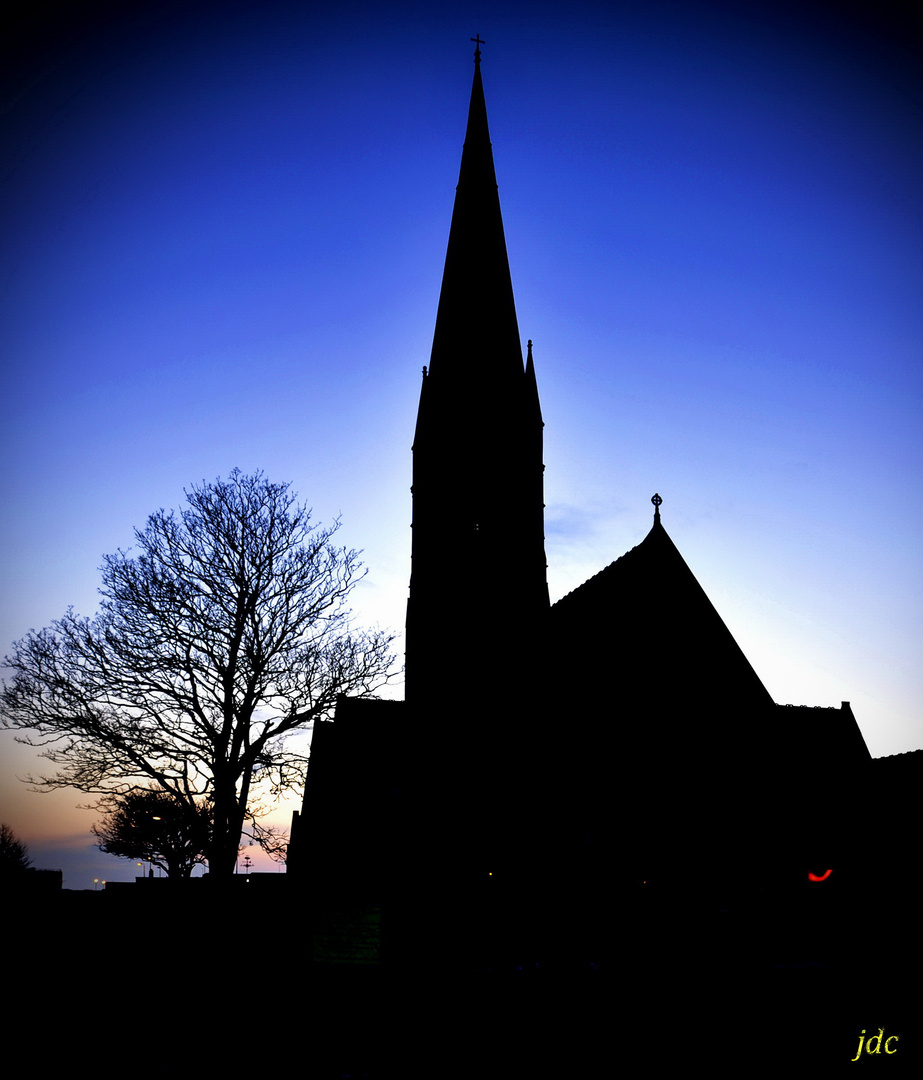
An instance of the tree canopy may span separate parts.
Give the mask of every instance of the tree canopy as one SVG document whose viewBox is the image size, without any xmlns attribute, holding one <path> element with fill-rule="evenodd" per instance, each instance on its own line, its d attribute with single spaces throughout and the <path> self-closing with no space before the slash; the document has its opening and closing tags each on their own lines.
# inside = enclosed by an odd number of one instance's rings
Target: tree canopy
<svg viewBox="0 0 923 1080">
<path fill-rule="evenodd" d="M 211 828 L 211 818 L 207 802 L 193 807 L 168 792 L 152 788 L 145 791 L 132 791 L 120 796 L 115 796 L 102 821 L 91 827 L 101 851 L 122 858 L 145 861 L 164 870 L 169 877 L 188 877 L 195 866 L 205 862 Z"/>
<path fill-rule="evenodd" d="M 0 823 L 0 878 L 6 879 L 20 874 L 32 867 L 26 844 L 18 839 L 10 826 Z"/>
<path fill-rule="evenodd" d="M 51 626 L 17 641 L 6 663 L 14 673 L 0 695 L 3 725 L 20 731 L 19 740 L 39 748 L 56 771 L 27 779 L 43 790 L 67 786 L 108 799 L 156 786 L 193 810 L 207 799 L 213 820 L 206 853 L 212 874 L 232 874 L 245 821 L 260 812 L 251 802 L 255 786 L 276 795 L 303 782 L 305 755 L 288 744 L 290 735 L 331 714 L 339 695 L 370 696 L 387 681 L 393 665 L 391 633 L 353 629 L 346 598 L 364 574 L 357 551 L 337 547 L 332 541 L 340 523 L 321 527 L 284 485 L 236 470 L 227 478 L 186 490 L 187 507 L 179 513 L 158 510 L 135 535 L 136 548 L 104 557 L 100 612 L 92 619 L 68 612 Z"/>
</svg>

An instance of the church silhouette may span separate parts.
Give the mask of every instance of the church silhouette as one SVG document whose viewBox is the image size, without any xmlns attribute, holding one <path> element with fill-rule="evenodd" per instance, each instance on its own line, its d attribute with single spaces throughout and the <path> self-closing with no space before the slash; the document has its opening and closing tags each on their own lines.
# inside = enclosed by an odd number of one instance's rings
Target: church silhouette
<svg viewBox="0 0 923 1080">
<path fill-rule="evenodd" d="M 610 947 L 614 912 L 667 901 L 716 912 L 758 892 L 831 888 L 862 870 L 858 852 L 867 839 L 871 758 L 848 702 L 835 709 L 776 705 L 668 535 L 655 494 L 652 528 L 643 541 L 555 604 L 549 604 L 543 525 L 543 423 L 532 342 L 523 360 L 489 133 L 477 40 L 472 92 L 430 361 L 423 374 L 413 449 L 412 564 L 406 622 L 406 700 L 341 699 L 333 722 L 316 724 L 302 812 L 294 820 L 287 870 L 308 889 L 313 904 L 332 908 L 371 905 L 382 911 L 382 955 L 408 961 L 434 951 L 473 966 L 553 956 L 596 963 Z"/>
</svg>

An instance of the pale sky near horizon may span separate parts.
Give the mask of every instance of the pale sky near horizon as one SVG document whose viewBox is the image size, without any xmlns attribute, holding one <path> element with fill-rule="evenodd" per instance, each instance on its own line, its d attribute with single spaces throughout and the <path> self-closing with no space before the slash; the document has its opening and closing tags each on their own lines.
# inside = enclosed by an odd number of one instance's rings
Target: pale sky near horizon
<svg viewBox="0 0 923 1080">
<path fill-rule="evenodd" d="M 553 601 L 638 543 L 651 525 L 650 495 L 660 491 L 664 525 L 776 702 L 828 706 L 848 699 L 874 757 L 923 747 L 921 417 L 923 109 L 918 43 L 891 7 L 802 5 L 640 3 L 338 4 L 231 1 L 115 12 L 23 48 L 4 87 L 0 278 L 4 402 L 0 651 L 66 611 L 95 612 L 101 556 L 125 546 L 155 508 L 181 506 L 183 487 L 242 468 L 289 482 L 322 522 L 342 514 L 342 542 L 362 549 L 369 574 L 353 604 L 360 618 L 401 630 L 409 576 L 411 443 L 422 365 L 427 364 L 470 92 L 472 35 L 481 33 L 486 97 L 521 334 L 533 340 L 545 425 L 547 559 Z M 95 852 L 81 794 L 32 795 L 14 777 L 31 763 L 1 731 L 0 817 L 31 845 L 36 865 L 65 866 L 68 887 L 133 876 L 131 865 Z"/>
</svg>

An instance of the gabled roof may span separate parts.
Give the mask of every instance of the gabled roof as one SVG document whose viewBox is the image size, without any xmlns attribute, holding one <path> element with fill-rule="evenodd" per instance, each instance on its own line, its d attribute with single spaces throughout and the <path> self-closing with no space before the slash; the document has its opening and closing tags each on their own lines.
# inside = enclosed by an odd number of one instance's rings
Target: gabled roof
<svg viewBox="0 0 923 1080">
<path fill-rule="evenodd" d="M 658 512 L 652 529 L 641 543 L 553 605 L 550 613 L 557 646 L 560 642 L 575 664 L 584 655 L 598 671 L 602 668 L 619 680 L 621 694 L 654 700 L 663 695 L 697 701 L 699 706 L 726 702 L 740 709 L 773 705 L 770 696 L 661 523 Z"/>
<path fill-rule="evenodd" d="M 867 768 L 872 759 L 849 703 L 844 701 L 840 707 L 776 705 L 775 722 L 779 731 L 787 743 L 792 760 L 798 762 L 804 774 L 825 778 L 833 769 L 850 770 L 857 768 Z"/>
</svg>

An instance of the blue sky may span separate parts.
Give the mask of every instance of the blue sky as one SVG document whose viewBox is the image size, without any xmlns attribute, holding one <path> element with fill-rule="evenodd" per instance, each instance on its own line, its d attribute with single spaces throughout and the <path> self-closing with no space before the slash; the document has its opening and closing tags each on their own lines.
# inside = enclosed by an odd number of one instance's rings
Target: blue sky
<svg viewBox="0 0 923 1080">
<path fill-rule="evenodd" d="M 919 49 L 894 7 L 718 4 L 312 4 L 239 2 L 102 11 L 77 23 L 49 20 L 16 51 L 4 89 L 0 278 L 4 402 L 0 590 L 0 647 L 74 608 L 95 612 L 101 556 L 127 545 L 153 509 L 180 506 L 184 486 L 240 468 L 288 481 L 323 522 L 342 514 L 342 541 L 363 550 L 369 575 L 354 599 L 360 619 L 401 629 L 409 575 L 411 439 L 422 367 L 428 360 L 472 76 L 470 36 L 481 33 L 487 105 L 521 332 L 533 341 L 546 427 L 547 554 L 554 600 L 644 538 L 658 490 L 665 526 L 776 701 L 817 706 L 849 700 L 874 756 L 923 747 L 923 567 L 921 563 L 921 349 L 923 134 Z M 72 865 L 70 885 L 130 875 L 130 866 L 93 852 L 81 795 L 30 795 L 14 776 L 30 764 L 4 733 L 0 815 L 31 843 L 41 865 Z"/>
</svg>

